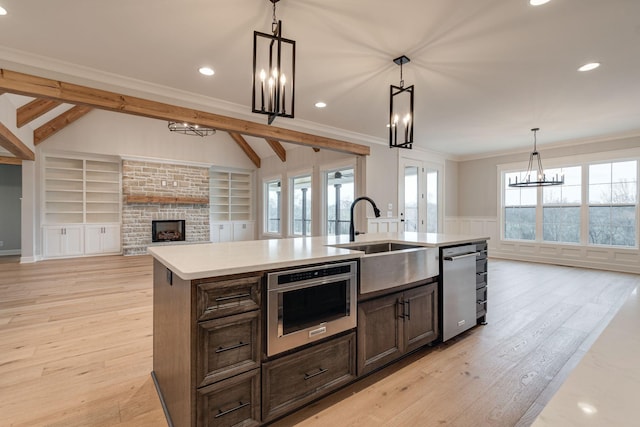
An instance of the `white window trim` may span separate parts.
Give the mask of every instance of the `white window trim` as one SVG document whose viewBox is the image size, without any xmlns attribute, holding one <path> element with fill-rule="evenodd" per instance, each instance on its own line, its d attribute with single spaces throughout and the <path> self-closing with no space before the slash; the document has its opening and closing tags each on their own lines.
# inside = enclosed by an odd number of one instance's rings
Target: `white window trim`
<svg viewBox="0 0 640 427">
<path fill-rule="evenodd" d="M 636 205 L 638 210 L 636 217 L 636 245 L 632 247 L 601 245 L 594 245 L 584 241 L 578 244 L 569 242 L 551 242 L 542 240 L 541 229 L 539 234 L 538 229 L 543 227 L 538 217 L 536 223 L 536 240 L 527 240 L 505 239 L 504 234 L 504 193 L 503 189 L 505 184 L 504 177 L 505 173 L 526 170 L 526 158 L 518 162 L 497 165 L 497 205 L 497 218 L 498 234 L 500 243 L 519 243 L 540 246 L 576 246 L 588 248 L 612 248 L 618 250 L 629 250 L 638 251 L 640 244 L 640 148 L 628 149 L 552 158 L 543 158 L 543 165 L 546 169 L 550 169 L 575 166 L 582 166 L 582 206 L 588 205 L 588 189 L 585 183 L 585 178 L 588 174 L 588 166 L 594 164 L 620 162 L 632 160 L 638 160 Z M 588 235 L 588 222 L 583 209 L 581 220 L 581 241 L 586 229 Z M 538 209 L 542 202 L 540 189 L 538 187 L 538 199 L 536 207 L 536 215 L 542 215 L 541 209 Z"/>
</svg>

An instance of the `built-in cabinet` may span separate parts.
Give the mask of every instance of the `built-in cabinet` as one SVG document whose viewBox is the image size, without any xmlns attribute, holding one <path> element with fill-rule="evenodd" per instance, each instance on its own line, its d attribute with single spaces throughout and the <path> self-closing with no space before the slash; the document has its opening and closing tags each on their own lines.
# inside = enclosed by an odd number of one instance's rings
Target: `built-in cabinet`
<svg viewBox="0 0 640 427">
<path fill-rule="evenodd" d="M 229 171 L 214 169 L 210 170 L 210 207 L 211 241 L 216 242 L 221 242 L 247 240 L 255 240 L 255 223 L 253 219 L 253 176 L 252 172 Z"/>
<path fill-rule="evenodd" d="M 46 155 L 43 164 L 43 213 L 42 217 L 43 233 L 43 254 L 44 258 L 117 253 L 121 251 L 120 225 L 121 199 L 121 175 L 120 162 L 116 160 L 102 160 Z"/>
<path fill-rule="evenodd" d="M 407 353 L 438 339 L 438 311 L 437 282 L 428 283 L 403 291 L 381 296 L 358 303 L 358 374 L 362 375 L 377 369 L 397 359 Z"/>
</svg>

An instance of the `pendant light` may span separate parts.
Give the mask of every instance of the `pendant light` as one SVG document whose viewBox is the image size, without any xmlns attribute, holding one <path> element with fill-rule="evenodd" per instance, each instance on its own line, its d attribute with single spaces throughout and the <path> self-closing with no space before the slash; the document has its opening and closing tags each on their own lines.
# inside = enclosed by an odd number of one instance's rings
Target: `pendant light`
<svg viewBox="0 0 640 427">
<path fill-rule="evenodd" d="M 412 149 L 413 141 L 414 113 L 414 85 L 404 88 L 403 71 L 403 65 L 411 61 L 407 56 L 403 55 L 393 60 L 394 63 L 400 66 L 400 86 L 390 85 L 390 120 L 388 124 L 389 132 L 389 147 Z"/>
<path fill-rule="evenodd" d="M 535 128 L 531 129 L 534 135 L 534 147 L 533 151 L 530 155 L 528 167 L 524 180 L 518 181 L 517 175 L 513 184 L 509 178 L 509 187 L 535 187 L 559 185 L 564 184 L 564 175 L 560 175 L 556 174 L 555 177 L 547 177 L 542 166 L 541 156 L 537 150 L 536 132 L 540 130 L 539 128 Z"/>
<path fill-rule="evenodd" d="M 268 124 L 271 124 L 276 117 L 294 118 L 295 84 L 295 40 L 282 38 L 282 21 L 276 19 L 276 3 L 280 0 L 268 0 L 273 7 L 272 30 L 271 34 L 254 31 L 252 89 L 252 112 L 268 115 Z"/>
<path fill-rule="evenodd" d="M 199 125 L 180 122 L 176 122 L 170 121 L 168 123 L 168 127 L 171 132 L 175 132 L 180 133 L 185 135 L 198 136 L 203 137 L 213 135 L 216 133 L 216 129 Z"/>
</svg>

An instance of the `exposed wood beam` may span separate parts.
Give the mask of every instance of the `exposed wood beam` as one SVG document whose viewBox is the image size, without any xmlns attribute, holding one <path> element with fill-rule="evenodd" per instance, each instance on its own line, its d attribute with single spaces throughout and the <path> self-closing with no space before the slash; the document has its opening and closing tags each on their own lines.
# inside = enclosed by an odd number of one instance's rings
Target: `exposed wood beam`
<svg viewBox="0 0 640 427">
<path fill-rule="evenodd" d="M 313 147 L 314 152 L 318 152 L 321 150 L 319 148 Z"/>
<path fill-rule="evenodd" d="M 84 106 L 75 106 L 67 111 L 34 130 L 34 145 L 38 145 L 46 139 L 53 135 L 85 115 L 93 109 L 92 107 Z"/>
<path fill-rule="evenodd" d="M 0 89 L 27 96 L 47 98 L 69 103 L 163 120 L 182 121 L 212 127 L 218 130 L 277 140 L 294 144 L 316 147 L 358 155 L 370 155 L 370 147 L 363 145 L 276 127 L 264 124 L 219 115 L 130 96 L 25 74 L 0 68 Z"/>
<path fill-rule="evenodd" d="M 248 143 L 243 137 L 243 136 L 237 133 L 233 132 L 228 132 L 232 138 L 242 149 L 249 158 L 254 164 L 257 168 L 261 168 L 261 160 L 257 153 L 252 149 Z"/>
<path fill-rule="evenodd" d="M 265 139 L 270 146 L 276 154 L 281 160 L 282 162 L 286 162 L 286 151 L 280 142 L 277 141 L 272 139 L 267 138 Z"/>
<path fill-rule="evenodd" d="M 49 99 L 38 98 L 22 106 L 17 109 L 16 117 L 17 127 L 20 128 L 58 106 L 62 104 L 62 102 Z"/>
<path fill-rule="evenodd" d="M 22 164 L 22 160 L 18 158 L 14 157 L 0 156 L 0 164 L 15 165 L 20 165 Z"/>
<path fill-rule="evenodd" d="M 14 155 L 18 158 L 24 160 L 35 160 L 35 156 L 33 151 L 27 146 L 3 124 L 0 122 L 0 145 L 5 149 Z"/>
</svg>

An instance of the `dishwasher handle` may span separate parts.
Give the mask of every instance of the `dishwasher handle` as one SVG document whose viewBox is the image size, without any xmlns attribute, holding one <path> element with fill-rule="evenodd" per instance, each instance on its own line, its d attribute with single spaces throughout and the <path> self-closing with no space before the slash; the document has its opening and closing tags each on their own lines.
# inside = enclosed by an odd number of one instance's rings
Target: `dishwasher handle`
<svg viewBox="0 0 640 427">
<path fill-rule="evenodd" d="M 444 260 L 447 261 L 455 261 L 460 259 L 472 257 L 476 257 L 476 252 L 473 252 L 469 253 L 452 256 L 448 256 L 444 257 Z"/>
</svg>

